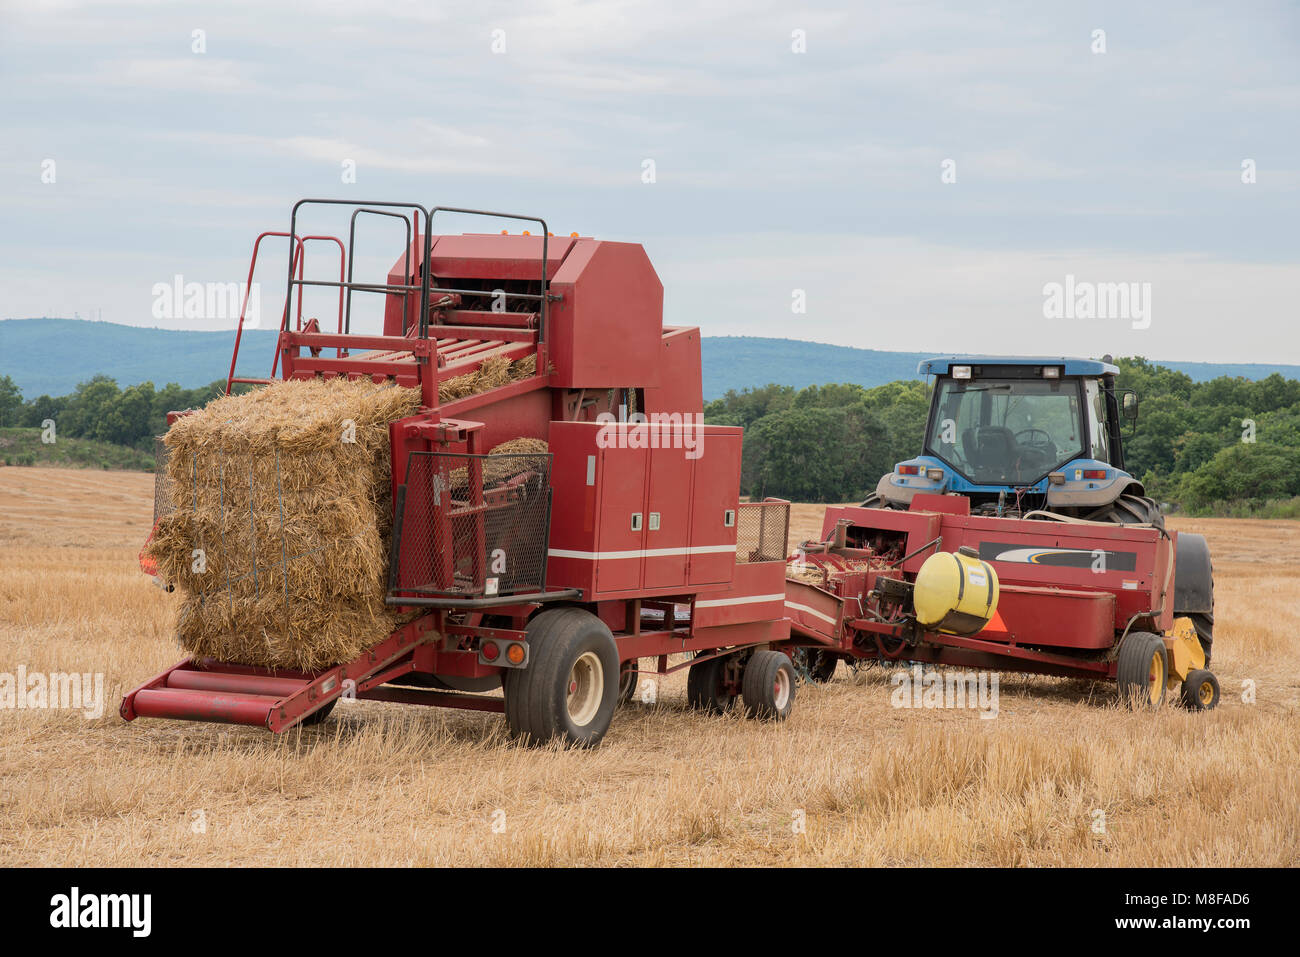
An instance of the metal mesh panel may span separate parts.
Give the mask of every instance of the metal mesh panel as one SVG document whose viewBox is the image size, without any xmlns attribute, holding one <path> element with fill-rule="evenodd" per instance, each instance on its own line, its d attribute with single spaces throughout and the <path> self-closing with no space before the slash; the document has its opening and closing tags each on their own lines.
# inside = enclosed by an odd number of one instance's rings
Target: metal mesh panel
<svg viewBox="0 0 1300 957">
<path fill-rule="evenodd" d="M 409 595 L 474 597 L 531 592 L 544 589 L 549 529 L 551 455 L 547 453 L 479 455 L 416 452 L 410 456 L 394 539 L 389 591 Z"/>
<path fill-rule="evenodd" d="M 155 483 L 153 520 L 155 525 L 162 518 L 174 511 L 175 506 L 171 484 L 167 475 L 169 452 L 161 437 L 155 437 Z"/>
<path fill-rule="evenodd" d="M 759 503 L 741 503 L 737 513 L 737 562 L 784 561 L 787 556 L 790 503 L 782 501 L 771 501 Z"/>
</svg>

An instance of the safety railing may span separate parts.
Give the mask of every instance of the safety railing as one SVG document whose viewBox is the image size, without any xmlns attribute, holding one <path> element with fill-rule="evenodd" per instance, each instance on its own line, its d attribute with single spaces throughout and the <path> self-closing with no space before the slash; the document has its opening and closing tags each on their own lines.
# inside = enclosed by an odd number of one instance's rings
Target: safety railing
<svg viewBox="0 0 1300 957">
<path fill-rule="evenodd" d="M 403 484 L 398 488 L 391 548 L 389 594 L 418 598 L 456 597 L 473 598 L 544 592 L 551 497 L 549 452 L 477 455 L 423 452 L 410 455 Z"/>
</svg>

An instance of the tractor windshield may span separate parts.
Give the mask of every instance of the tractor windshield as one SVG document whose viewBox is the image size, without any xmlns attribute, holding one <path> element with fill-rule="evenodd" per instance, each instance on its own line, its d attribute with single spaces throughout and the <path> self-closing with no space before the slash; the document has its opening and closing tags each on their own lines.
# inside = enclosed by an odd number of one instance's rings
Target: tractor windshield
<svg viewBox="0 0 1300 957">
<path fill-rule="evenodd" d="M 948 463 L 970 481 L 982 485 L 1024 486 L 1032 484 L 1059 466 L 1083 453 L 1083 417 L 1078 380 L 1004 379 L 953 380 L 944 378 L 939 384 L 925 450 Z"/>
</svg>

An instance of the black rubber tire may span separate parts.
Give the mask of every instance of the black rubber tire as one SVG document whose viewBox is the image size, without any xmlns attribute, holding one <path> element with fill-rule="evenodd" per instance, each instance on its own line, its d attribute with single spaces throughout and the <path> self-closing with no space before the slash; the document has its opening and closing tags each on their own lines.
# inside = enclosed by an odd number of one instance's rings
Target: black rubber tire
<svg viewBox="0 0 1300 957">
<path fill-rule="evenodd" d="M 1181 615 L 1175 611 L 1175 617 L 1187 617 L 1192 621 L 1205 656 L 1205 662 L 1207 666 L 1211 663 L 1213 635 L 1213 613 L 1185 613 Z"/>
<path fill-rule="evenodd" d="M 687 696 L 690 707 L 713 714 L 723 713 L 731 707 L 735 700 L 735 696 L 728 692 L 724 684 L 724 672 L 731 656 L 724 655 L 689 666 L 687 678 Z"/>
<path fill-rule="evenodd" d="M 619 698 L 619 653 L 609 628 L 597 617 L 581 608 L 568 607 L 543 611 L 531 620 L 526 629 L 531 655 L 528 667 L 507 669 L 504 682 L 505 714 L 510 733 L 527 744 L 543 744 L 557 738 L 568 744 L 583 747 L 596 746 L 606 734 Z M 579 724 L 571 710 L 577 703 L 570 699 L 572 684 L 587 688 L 591 715 Z M 578 668 L 580 661 L 590 654 L 585 665 Z"/>
<path fill-rule="evenodd" d="M 1168 653 L 1160 636 L 1151 633 L 1134 631 L 1125 636 L 1120 646 L 1117 664 L 1117 683 L 1120 700 L 1135 708 L 1158 708 L 1165 699 L 1169 674 Z M 1160 670 L 1153 678 L 1152 664 L 1157 664 Z M 1158 693 L 1153 687 L 1158 681 Z"/>
<path fill-rule="evenodd" d="M 1190 671 L 1182 685 L 1181 698 L 1184 706 L 1193 711 L 1212 710 L 1220 703 L 1220 687 L 1216 676 L 1206 668 Z"/>
<path fill-rule="evenodd" d="M 768 650 L 755 651 L 746 664 L 742 680 L 742 692 L 746 714 L 750 717 L 766 720 L 784 720 L 792 711 L 796 687 L 793 665 L 784 653 Z"/>
<path fill-rule="evenodd" d="M 1214 584 L 1212 556 L 1203 536 L 1192 533 L 1183 533 L 1178 536 L 1175 557 L 1174 618 L 1186 617 L 1192 621 L 1205 656 L 1205 667 L 1211 664 L 1214 620 Z M 1188 610 L 1188 605 L 1197 610 Z"/>
<path fill-rule="evenodd" d="M 324 722 L 330 715 L 334 709 L 339 699 L 336 698 L 323 707 L 309 715 L 299 723 L 304 726 L 313 726 Z"/>
<path fill-rule="evenodd" d="M 866 498 L 861 502 L 859 507 L 891 509 L 900 511 L 900 507 L 888 501 L 882 499 L 878 493 L 874 492 L 866 496 Z"/>
<path fill-rule="evenodd" d="M 629 703 L 635 698 L 640 682 L 639 659 L 631 659 L 620 664 L 618 703 L 622 705 Z"/>
<path fill-rule="evenodd" d="M 1164 529 L 1164 517 L 1155 501 L 1148 497 L 1124 493 L 1111 502 L 1082 517 L 1089 521 L 1112 522 L 1118 524 L 1148 524 Z"/>
</svg>

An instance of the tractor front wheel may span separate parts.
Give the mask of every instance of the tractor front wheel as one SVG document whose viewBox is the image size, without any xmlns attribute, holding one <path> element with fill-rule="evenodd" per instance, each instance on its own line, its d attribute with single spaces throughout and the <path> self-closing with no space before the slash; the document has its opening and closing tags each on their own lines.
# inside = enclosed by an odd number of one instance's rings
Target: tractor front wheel
<svg viewBox="0 0 1300 957">
<path fill-rule="evenodd" d="M 512 734 L 529 744 L 542 744 L 557 738 L 568 744 L 584 747 L 596 746 L 608 730 L 619 695 L 620 670 L 618 649 L 610 630 L 598 617 L 580 608 L 569 607 L 542 611 L 529 622 L 526 631 L 532 655 L 527 668 L 505 670 L 504 689 L 506 720 Z"/>
<path fill-rule="evenodd" d="M 1158 708 L 1164 700 L 1169 676 L 1169 664 L 1167 650 L 1160 636 L 1146 632 L 1131 632 L 1123 640 L 1120 646 L 1117 667 L 1117 680 L 1120 700 L 1135 708 Z"/>
</svg>

